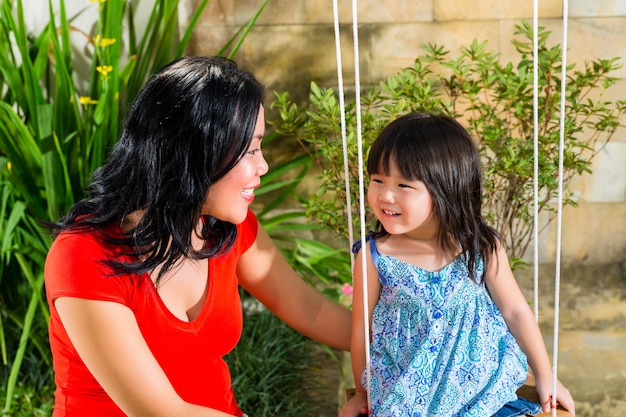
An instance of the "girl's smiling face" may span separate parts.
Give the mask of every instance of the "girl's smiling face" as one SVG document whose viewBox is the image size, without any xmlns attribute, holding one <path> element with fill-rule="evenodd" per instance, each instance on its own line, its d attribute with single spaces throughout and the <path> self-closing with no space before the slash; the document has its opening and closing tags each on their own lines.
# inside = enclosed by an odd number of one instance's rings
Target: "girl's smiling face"
<svg viewBox="0 0 626 417">
<path fill-rule="evenodd" d="M 375 215 L 380 221 L 387 232 L 391 234 L 407 234 L 414 238 L 427 240 L 437 236 L 438 226 L 434 213 L 434 204 L 430 193 L 425 184 L 421 180 L 407 179 L 401 175 L 395 163 L 391 163 L 387 174 L 379 173 L 371 175 L 367 196 L 369 205 Z"/>
<path fill-rule="evenodd" d="M 254 201 L 254 190 L 260 186 L 261 176 L 268 172 L 269 167 L 262 153 L 261 146 L 265 131 L 264 108 L 261 106 L 258 116 L 254 133 L 249 149 L 234 167 L 222 178 L 211 186 L 202 209 L 202 214 L 209 215 L 218 219 L 236 224 L 242 223 L 246 218 L 249 205 Z"/>
</svg>

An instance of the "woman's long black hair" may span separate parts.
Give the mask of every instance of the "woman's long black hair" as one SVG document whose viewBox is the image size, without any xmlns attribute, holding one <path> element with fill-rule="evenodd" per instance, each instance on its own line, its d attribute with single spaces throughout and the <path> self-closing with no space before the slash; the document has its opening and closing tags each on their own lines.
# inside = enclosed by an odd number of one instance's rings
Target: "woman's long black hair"
<svg viewBox="0 0 626 417">
<path fill-rule="evenodd" d="M 381 173 L 388 174 L 394 162 L 402 176 L 408 179 L 422 181 L 430 192 L 433 202 L 435 214 L 439 224 L 438 243 L 444 250 L 460 250 L 466 255 L 468 269 L 472 278 L 476 279 L 477 256 L 482 256 L 486 270 L 497 245 L 498 237 L 494 229 L 487 225 L 482 215 L 482 167 L 479 152 L 470 135 L 457 121 L 448 116 L 423 113 L 410 113 L 393 121 L 384 128 L 372 145 L 368 158 L 367 167 L 369 175 Z M 376 236 L 381 237 L 388 234 L 380 222 L 377 222 Z"/>
<path fill-rule="evenodd" d="M 118 257 L 104 261 L 120 274 L 148 272 L 163 263 L 159 278 L 183 256 L 198 259 L 212 257 L 230 248 L 236 238 L 236 225 L 205 215 L 202 238 L 212 243 L 198 251 L 192 249 L 191 238 L 201 217 L 201 209 L 210 188 L 236 165 L 251 143 L 259 111 L 264 99 L 264 88 L 253 75 L 242 70 L 232 61 L 217 57 L 183 57 L 172 62 L 153 75 L 131 104 L 121 136 L 105 164 L 94 172 L 87 198 L 75 204 L 57 225 L 57 232 L 65 230 L 96 230 L 105 241 L 115 244 L 126 255 L 146 257 L 144 261 L 121 261 Z M 138 210 L 145 212 L 135 229 L 117 237 L 111 233 L 111 225 L 121 226 L 126 216 Z"/>
</svg>

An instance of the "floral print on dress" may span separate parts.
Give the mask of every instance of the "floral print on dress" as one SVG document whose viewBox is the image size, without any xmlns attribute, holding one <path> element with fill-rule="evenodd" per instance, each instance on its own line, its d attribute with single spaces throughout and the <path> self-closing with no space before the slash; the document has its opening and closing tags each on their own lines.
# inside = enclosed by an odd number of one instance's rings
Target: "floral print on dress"
<svg viewBox="0 0 626 417">
<path fill-rule="evenodd" d="M 380 254 L 376 247 L 375 240 L 372 236 L 369 241 L 373 261 L 377 268 L 381 285 L 380 298 L 373 312 L 370 352 L 371 366 L 371 417 L 410 417 L 423 416 L 434 417 L 491 416 L 509 402 L 517 400 L 516 391 L 525 381 L 529 372 L 526 357 L 509 331 L 497 307 L 490 297 L 482 281 L 483 261 L 479 259 L 476 275 L 478 283 L 471 279 L 464 256 L 460 256 L 439 271 L 428 271 L 393 257 Z M 361 383 L 366 386 L 367 379 L 364 371 Z"/>
</svg>

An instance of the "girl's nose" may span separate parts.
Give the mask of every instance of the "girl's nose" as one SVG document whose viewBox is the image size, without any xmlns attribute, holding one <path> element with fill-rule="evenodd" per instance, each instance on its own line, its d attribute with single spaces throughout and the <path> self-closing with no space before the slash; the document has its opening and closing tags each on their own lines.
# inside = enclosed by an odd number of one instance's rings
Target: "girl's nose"
<svg viewBox="0 0 626 417">
<path fill-rule="evenodd" d="M 392 203 L 394 202 L 394 197 L 393 193 L 390 190 L 384 189 L 380 192 L 379 196 L 379 200 L 383 202 Z"/>
</svg>

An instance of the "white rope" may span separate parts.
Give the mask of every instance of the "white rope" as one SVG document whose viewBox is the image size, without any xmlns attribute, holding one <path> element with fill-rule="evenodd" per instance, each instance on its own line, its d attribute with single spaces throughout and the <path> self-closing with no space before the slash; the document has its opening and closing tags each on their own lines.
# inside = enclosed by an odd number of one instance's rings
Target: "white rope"
<svg viewBox="0 0 626 417">
<path fill-rule="evenodd" d="M 558 196 L 557 219 L 556 254 L 556 258 L 554 308 L 554 330 L 553 353 L 553 404 L 557 403 L 556 392 L 557 388 L 558 350 L 559 316 L 560 292 L 560 275 L 562 232 L 563 181 L 564 140 L 566 92 L 567 88 L 567 45 L 568 23 L 568 0 L 563 0 L 563 21 L 562 44 L 562 56 L 560 116 L 559 153 L 558 178 Z M 556 408 L 553 408 L 553 416 L 556 416 Z"/>
<path fill-rule="evenodd" d="M 538 46 L 538 0 L 534 0 L 533 11 L 533 101 L 533 119 L 534 133 L 533 137 L 534 147 L 534 159 L 533 194 L 534 198 L 533 203 L 533 217 L 534 221 L 533 226 L 534 254 L 533 266 L 534 264 L 534 277 L 533 281 L 534 285 L 534 300 L 533 300 L 535 320 L 538 322 L 539 312 L 539 271 L 538 267 L 539 263 L 539 229 L 538 225 L 539 221 L 538 208 L 538 161 L 539 157 L 538 146 L 538 77 L 539 69 Z"/>
<path fill-rule="evenodd" d="M 361 127 L 360 82 L 360 74 L 358 32 L 357 0 L 352 0 L 352 9 L 355 84 L 356 120 L 356 129 L 358 153 L 359 191 L 359 206 L 362 272 L 364 331 L 364 341 L 366 367 L 367 402 L 371 405 L 370 388 L 371 384 L 369 322 L 367 274 L 367 251 L 365 214 L 363 150 Z M 333 9 L 338 71 L 339 96 L 341 111 L 342 140 L 344 163 L 344 172 L 346 188 L 346 196 L 348 212 L 350 248 L 353 244 L 353 237 L 349 178 L 347 144 L 345 122 L 345 109 L 341 57 L 340 36 L 337 0 L 333 0 Z M 351 263 L 353 263 L 353 257 L 351 253 Z"/>
<path fill-rule="evenodd" d="M 371 383 L 370 358 L 369 301 L 367 279 L 368 278 L 367 269 L 367 247 L 366 236 L 364 187 L 363 150 L 361 127 L 360 80 L 359 46 L 358 29 L 358 19 L 357 14 L 358 4 L 358 0 L 352 0 L 353 41 L 354 47 L 355 96 L 356 110 L 356 127 L 358 151 L 359 193 L 359 204 L 360 230 L 362 246 L 361 252 L 362 268 L 362 272 L 364 331 L 366 367 L 367 399 L 368 404 L 371 404 Z"/>
<path fill-rule="evenodd" d="M 340 109 L 340 113 L 341 133 L 343 150 L 344 170 L 344 178 L 346 197 L 346 206 L 348 225 L 349 248 L 352 248 L 354 242 L 353 231 L 352 209 L 348 154 L 347 148 L 345 106 L 344 95 L 343 78 L 342 74 L 343 70 L 342 65 L 341 46 L 340 33 L 337 0 L 333 0 L 334 31 L 335 35 L 336 53 L 337 66 L 338 90 Z M 351 270 L 353 270 L 354 264 L 354 253 L 350 250 L 350 258 Z"/>
<path fill-rule="evenodd" d="M 558 350 L 560 291 L 560 277 L 562 234 L 563 181 L 564 138 L 566 93 L 567 85 L 567 54 L 568 0 L 564 0 L 563 9 L 562 56 L 561 85 L 559 135 L 558 191 L 557 216 L 555 275 L 553 349 L 553 391 L 552 405 L 557 402 L 556 396 L 558 376 Z M 533 230 L 534 248 L 534 314 L 538 322 L 538 267 L 539 239 L 538 232 L 539 228 L 538 207 L 538 106 L 538 76 L 539 68 L 538 45 L 538 0 L 534 0 L 533 23 L 533 106 L 534 142 L 534 226 Z M 556 408 L 552 408 L 552 415 L 556 417 Z"/>
</svg>

